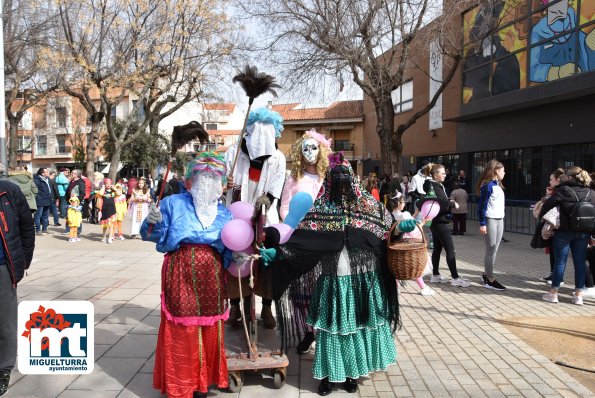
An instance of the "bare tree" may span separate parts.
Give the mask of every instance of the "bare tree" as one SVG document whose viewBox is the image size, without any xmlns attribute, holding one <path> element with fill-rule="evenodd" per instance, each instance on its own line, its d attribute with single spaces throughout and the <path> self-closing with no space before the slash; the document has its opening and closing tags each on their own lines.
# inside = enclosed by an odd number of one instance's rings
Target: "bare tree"
<svg viewBox="0 0 595 398">
<path fill-rule="evenodd" d="M 65 60 L 74 67 L 64 87 L 67 93 L 78 98 L 91 117 L 91 132 L 87 141 L 87 175 L 92 175 L 95 150 L 98 140 L 99 125 L 126 97 L 133 106 L 129 114 L 123 115 L 126 123 L 123 129 L 114 130 L 111 117 L 105 119 L 107 133 L 111 136 L 114 143 L 109 175 L 115 178 L 122 148 L 140 138 L 147 130 L 191 100 L 201 96 L 212 75 L 217 69 L 217 62 L 230 55 L 234 47 L 232 34 L 234 27 L 223 11 L 224 2 L 212 0 L 163 0 L 158 2 L 130 0 L 85 0 L 75 2 L 59 1 L 59 8 L 65 48 Z M 133 131 L 129 131 L 132 125 L 138 126 Z"/>
<path fill-rule="evenodd" d="M 9 166 L 14 167 L 17 161 L 17 146 L 18 142 L 17 131 L 25 113 L 47 97 L 57 87 L 56 68 L 50 67 L 44 55 L 51 43 L 51 38 L 47 34 L 48 30 L 56 16 L 44 2 L 37 2 L 14 0 L 6 0 L 3 4 L 5 79 L 5 104 L 6 114 L 9 126 Z"/>
<path fill-rule="evenodd" d="M 285 69 L 287 78 L 296 85 L 315 86 L 322 76 L 334 76 L 342 86 L 346 77 L 350 78 L 372 101 L 377 119 L 376 131 L 380 139 L 382 166 L 385 173 L 401 170 L 402 137 L 406 130 L 422 116 L 430 111 L 454 75 L 463 57 L 459 27 L 452 24 L 460 24 L 460 13 L 469 3 L 465 1 L 444 1 L 448 5 L 442 6 L 442 1 L 434 0 L 281 0 L 274 2 L 267 0 L 243 0 L 243 10 L 264 22 L 259 25 L 264 29 L 263 35 L 269 39 L 263 50 L 275 53 L 274 59 Z M 411 68 L 419 68 L 428 73 L 429 66 L 415 61 L 421 58 L 418 51 L 428 51 L 430 42 L 435 42 L 442 56 L 443 77 L 436 91 L 425 107 L 410 117 L 408 121 L 395 128 L 393 102 L 390 94 L 409 79 Z"/>
</svg>

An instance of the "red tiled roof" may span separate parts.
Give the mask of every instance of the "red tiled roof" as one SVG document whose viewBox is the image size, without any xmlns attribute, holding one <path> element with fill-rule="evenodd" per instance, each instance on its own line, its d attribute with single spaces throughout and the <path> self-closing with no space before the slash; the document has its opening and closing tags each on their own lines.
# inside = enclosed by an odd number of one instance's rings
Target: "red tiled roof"
<svg viewBox="0 0 595 398">
<path fill-rule="evenodd" d="M 351 101 L 339 101 L 332 104 L 326 108 L 316 108 L 294 109 L 300 104 L 285 104 L 273 105 L 273 110 L 280 113 L 284 120 L 307 120 L 330 119 L 340 119 L 359 118 L 363 116 L 363 100 L 355 100 Z"/>
<path fill-rule="evenodd" d="M 203 105 L 205 110 L 226 110 L 230 112 L 230 113 L 234 111 L 236 105 L 232 103 L 206 103 L 204 104 Z"/>
</svg>

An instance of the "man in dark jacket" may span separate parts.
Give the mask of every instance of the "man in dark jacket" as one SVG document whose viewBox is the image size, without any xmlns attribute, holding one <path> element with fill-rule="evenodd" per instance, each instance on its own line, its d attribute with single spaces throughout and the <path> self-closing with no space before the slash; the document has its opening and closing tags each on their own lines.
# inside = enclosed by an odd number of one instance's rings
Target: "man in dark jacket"
<svg viewBox="0 0 595 398">
<path fill-rule="evenodd" d="M 52 191 L 52 195 L 50 206 L 50 212 L 52 213 L 54 220 L 54 226 L 62 226 L 59 222 L 59 216 L 58 207 L 60 198 L 58 188 L 56 181 L 56 172 L 52 170 L 50 173 L 50 186 Z"/>
<path fill-rule="evenodd" d="M 46 235 L 49 222 L 49 214 L 52 197 L 52 192 L 49 179 L 49 173 L 48 169 L 43 167 L 39 168 L 34 178 L 34 182 L 38 188 L 38 192 L 36 196 L 37 211 L 34 218 L 36 234 L 40 235 Z"/>
<path fill-rule="evenodd" d="M 18 186 L 8 180 L 0 180 L 0 230 L 0 299 L 0 396 L 4 396 L 7 392 L 11 372 L 15 365 L 17 350 L 17 284 L 23 277 L 25 270 L 29 268 L 32 260 L 35 242 L 35 232 L 29 206 L 25 197 Z"/>
</svg>

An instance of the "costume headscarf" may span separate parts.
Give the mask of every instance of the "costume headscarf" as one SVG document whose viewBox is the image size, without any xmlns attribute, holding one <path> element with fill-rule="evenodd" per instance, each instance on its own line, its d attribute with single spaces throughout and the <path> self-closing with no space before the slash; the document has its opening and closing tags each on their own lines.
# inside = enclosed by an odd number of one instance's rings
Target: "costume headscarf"
<svg viewBox="0 0 595 398">
<path fill-rule="evenodd" d="M 250 159 L 255 159 L 267 155 L 271 155 L 276 151 L 275 139 L 280 137 L 283 130 L 283 119 L 280 114 L 267 108 L 260 108 L 250 112 L 247 123 L 245 139 L 248 153 Z"/>
<path fill-rule="evenodd" d="M 386 239 L 392 223 L 392 217 L 383 204 L 377 201 L 357 182 L 349 162 L 344 161 L 341 155 L 329 155 L 331 163 L 320 193 L 310 210 L 296 229 L 288 242 L 279 247 L 279 252 L 274 268 L 274 298 L 277 302 L 277 320 L 280 328 L 282 349 L 287 350 L 290 345 L 299 340 L 301 331 L 305 329 L 304 318 L 294 313 L 295 309 L 288 301 L 310 296 L 313 287 L 321 276 L 336 273 L 340 254 L 344 246 L 348 251 L 354 291 L 366 291 L 369 281 L 365 281 L 365 275 L 375 270 L 386 300 L 383 317 L 391 323 L 394 331 L 399 323 L 398 301 L 395 281 L 388 268 L 386 261 Z M 333 201 L 333 173 L 338 170 L 346 171 L 349 179 L 349 192 L 339 202 Z M 367 320 L 379 314 L 369 314 L 367 297 L 362 296 L 355 297 L 356 306 L 353 310 L 362 324 L 366 324 Z M 311 316 L 325 316 L 316 312 L 320 306 L 314 305 L 309 308 Z"/>
</svg>

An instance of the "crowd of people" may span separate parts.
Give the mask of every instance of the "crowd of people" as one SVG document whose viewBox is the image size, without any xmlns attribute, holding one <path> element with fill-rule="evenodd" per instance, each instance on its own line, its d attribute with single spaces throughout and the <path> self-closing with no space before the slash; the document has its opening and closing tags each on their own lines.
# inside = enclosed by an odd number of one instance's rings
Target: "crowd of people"
<svg viewBox="0 0 595 398">
<path fill-rule="evenodd" d="M 374 172 L 361 182 L 342 153 L 332 153 L 330 140 L 315 130 L 306 131 L 291 149 L 292 170 L 286 171 L 285 155 L 274 144 L 283 129 L 281 115 L 264 107 L 250 113 L 245 135 L 223 155 L 213 152 L 201 152 L 186 167 L 185 175 L 174 173 L 170 181 L 141 177 L 115 181 L 95 172 L 92 183 L 78 170 L 61 169 L 58 174 L 42 166 L 34 176 L 20 166 L 10 171 L 9 178 L 19 187 L 0 181 L 0 188 L 17 210 L 5 210 L 15 228 L 9 231 L 21 244 L 5 247 L 17 262 L 12 274 L 0 266 L 0 283 L 14 285 L 13 292 L 1 291 L 0 310 L 16 314 L 16 284 L 30 263 L 35 236 L 47 234 L 50 216 L 59 228 L 63 218 L 70 243 L 80 242 L 83 218 L 102 225 L 104 244 L 126 239 L 121 225 L 126 216 L 131 218 L 130 236 L 154 242 L 158 251 L 164 253 L 162 268 L 161 316 L 152 385 L 172 397 L 206 396 L 209 386 L 228 387 L 224 323 L 237 327 L 255 312 L 250 307 L 252 293 L 262 297 L 261 317 L 265 328 L 277 328 L 284 352 L 294 345 L 300 355 L 315 347 L 312 369 L 321 397 L 330 394 L 338 382 L 348 394 L 358 391 L 358 378 L 385 369 L 396 362 L 395 330 L 400 326 L 398 284 L 388 265 L 387 241 L 392 233 L 401 238 L 421 239 L 425 227 L 433 242 L 432 252 L 425 265 L 429 278 L 417 277 L 420 296 L 436 295 L 430 284 L 448 283 L 455 288 L 468 288 L 472 283 L 458 273 L 454 236 L 467 234 L 467 201 L 472 188 L 463 169 L 454 178 L 443 164 L 430 163 L 410 175 L 378 178 Z M 534 213 L 539 221 L 536 237 L 550 253 L 550 274 L 542 279 L 552 285 L 541 298 L 549 303 L 557 303 L 569 253 L 573 256 L 575 287 L 570 302 L 581 306 L 585 297 L 594 297 L 595 262 L 591 227 L 582 223 L 595 208 L 595 176 L 577 166 L 553 171 L 546 194 L 537 204 Z M 485 237 L 484 269 L 479 284 L 500 293 L 508 289 L 495 278 L 496 260 L 504 228 L 505 207 L 505 167 L 500 161 L 490 160 L 477 180 L 479 234 Z M 234 248 L 223 232 L 227 224 L 240 220 L 256 231 L 245 249 Z M 7 386 L 16 353 L 0 349 L 0 388 Z M 255 269 L 231 279 L 225 272 L 230 266 L 251 267 Z M 238 219 L 232 208 L 238 201 L 248 205 L 250 212 Z M 297 217 L 295 199 L 307 196 L 308 207 Z M 440 261 L 444 250 L 450 279 L 440 273 Z M 427 202 L 438 209 L 432 216 L 422 210 Z M 16 324 L 0 325 L 0 334 L 16 328 Z M 164 196 L 158 209 L 155 198 Z M 0 248 L 0 265 L 4 254 Z M 575 214 L 580 206 L 581 216 Z"/>
<path fill-rule="evenodd" d="M 46 236 L 50 224 L 56 227 L 65 226 L 65 232 L 69 234 L 69 243 L 79 242 L 82 231 L 83 219 L 92 224 L 101 224 L 103 231 L 101 242 L 110 244 L 117 240 L 126 240 L 122 225 L 125 218 L 129 217 L 131 225 L 128 237 L 133 239 L 139 236 L 141 224 L 148 214 L 149 205 L 154 202 L 163 184 L 163 197 L 186 191 L 184 179 L 178 178 L 176 173 L 172 173 L 172 178 L 164 184 L 161 178 L 156 181 L 151 177 L 142 177 L 119 178 L 116 183 L 99 172 L 94 172 L 92 181 L 77 169 L 60 168 L 58 172 L 41 166 L 33 176 L 25 166 L 16 166 L 8 171 L 8 178 L 18 186 L 25 197 L 31 211 L 37 236 Z"/>
</svg>

